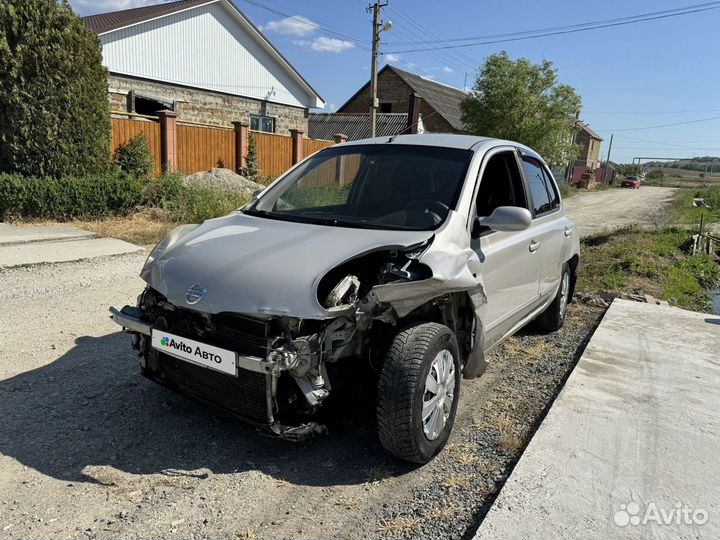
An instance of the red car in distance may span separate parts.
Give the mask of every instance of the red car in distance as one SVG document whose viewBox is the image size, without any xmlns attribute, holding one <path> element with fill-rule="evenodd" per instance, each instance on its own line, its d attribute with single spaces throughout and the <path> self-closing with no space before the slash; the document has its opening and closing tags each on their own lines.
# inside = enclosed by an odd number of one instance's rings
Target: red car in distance
<svg viewBox="0 0 720 540">
<path fill-rule="evenodd" d="M 621 187 L 626 188 L 640 189 L 641 182 L 640 178 L 636 176 L 628 176 L 621 182 Z"/>
</svg>

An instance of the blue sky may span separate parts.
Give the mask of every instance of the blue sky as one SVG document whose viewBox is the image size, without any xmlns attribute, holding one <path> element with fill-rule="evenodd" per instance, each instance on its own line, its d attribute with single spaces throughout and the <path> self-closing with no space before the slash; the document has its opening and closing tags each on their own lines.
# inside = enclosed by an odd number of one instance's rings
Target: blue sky
<svg viewBox="0 0 720 540">
<path fill-rule="evenodd" d="M 381 66 L 388 61 L 404 69 L 462 88 L 467 74 L 467 86 L 471 86 L 479 66 L 488 55 L 506 49 L 512 58 L 525 57 L 537 62 L 547 58 L 555 63 L 561 82 L 574 86 L 583 99 L 582 118 L 604 137 L 603 154 L 605 158 L 611 132 L 616 134 L 611 157 L 614 161 L 629 162 L 635 156 L 688 157 L 702 155 L 720 155 L 720 119 L 684 125 L 647 129 L 639 128 L 720 117 L 720 67 L 717 52 L 720 48 L 720 9 L 628 25 L 557 36 L 450 50 L 398 52 L 428 46 L 411 42 L 433 40 L 428 31 L 441 40 L 468 36 L 482 36 L 602 20 L 700 4 L 702 0 L 607 0 L 600 2 L 516 0 L 509 2 L 482 2 L 475 0 L 391 0 L 382 17 L 393 22 L 393 29 L 383 35 Z M 369 79 L 371 19 L 365 0 L 234 0 L 240 9 L 249 16 L 327 101 L 330 110 L 339 106 Z M 147 5 L 158 0 L 70 0 L 81 15 Z"/>
</svg>

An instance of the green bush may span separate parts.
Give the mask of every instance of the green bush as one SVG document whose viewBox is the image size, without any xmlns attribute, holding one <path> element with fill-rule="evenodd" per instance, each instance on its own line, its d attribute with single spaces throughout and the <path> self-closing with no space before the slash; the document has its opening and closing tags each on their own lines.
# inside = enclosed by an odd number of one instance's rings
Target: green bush
<svg viewBox="0 0 720 540">
<path fill-rule="evenodd" d="M 229 193 L 205 187 L 183 185 L 182 177 L 176 174 L 168 174 L 148 182 L 145 191 L 145 200 L 148 205 L 164 208 L 170 212 L 173 218 L 179 222 L 188 223 L 199 223 L 206 220 L 225 215 L 246 204 L 249 199 L 246 195 Z"/>
<path fill-rule="evenodd" d="M 248 197 L 244 195 L 228 193 L 206 188 L 182 186 L 174 199 L 166 200 L 165 206 L 177 221 L 185 223 L 200 223 L 206 220 L 225 215 L 239 208 L 248 202 Z"/>
<path fill-rule="evenodd" d="M 127 142 L 120 145 L 115 149 L 113 156 L 114 164 L 122 171 L 136 178 L 148 178 L 154 170 L 154 159 L 152 154 L 146 137 L 144 133 L 139 133 Z"/>
<path fill-rule="evenodd" d="M 0 172 L 33 176 L 81 176 L 107 173 L 110 161 L 110 117 L 107 93 L 107 71 L 102 65 L 102 54 L 99 40 L 72 11 L 67 1 L 47 0 L 1 0 L 0 5 Z"/>
<path fill-rule="evenodd" d="M 56 178 L 46 177 L 25 177 L 17 175 L 0 174 L 0 221 L 15 218 L 48 219 L 61 220 L 76 218 L 98 217 L 126 212 L 141 204 L 144 199 L 144 182 L 124 175 L 110 175 Z"/>
</svg>

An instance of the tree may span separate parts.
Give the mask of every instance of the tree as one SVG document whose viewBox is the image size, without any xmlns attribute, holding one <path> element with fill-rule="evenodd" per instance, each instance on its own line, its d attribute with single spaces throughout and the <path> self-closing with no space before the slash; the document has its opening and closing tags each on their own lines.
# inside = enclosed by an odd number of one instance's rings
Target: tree
<svg viewBox="0 0 720 540">
<path fill-rule="evenodd" d="M 571 86 L 559 84 L 552 62 L 546 60 L 537 65 L 524 58 L 512 61 L 506 52 L 489 56 L 481 69 L 469 97 L 462 103 L 463 121 L 468 129 L 477 134 L 520 142 L 534 149 L 553 165 L 563 164 L 577 155 L 577 150 L 574 146 L 572 132 L 576 116 L 581 107 L 581 99 Z"/>
<path fill-rule="evenodd" d="M 154 167 L 154 160 L 149 145 L 148 141 L 144 133 L 139 133 L 128 141 L 118 146 L 113 153 L 113 163 L 121 170 L 129 174 L 135 178 L 144 179 L 149 177 L 153 171 Z"/>
<path fill-rule="evenodd" d="M 258 155 L 256 142 L 254 136 L 250 133 L 248 141 L 248 153 L 246 159 L 246 165 L 242 172 L 243 176 L 252 181 L 256 181 L 260 175 L 259 159 Z"/>
<path fill-rule="evenodd" d="M 110 120 L 107 93 L 107 71 L 102 65 L 101 46 L 96 36 L 86 29 L 81 19 L 75 15 L 66 0 L 0 0 L 0 172 L 42 176 L 84 175 L 107 171 L 110 163 Z"/>
</svg>

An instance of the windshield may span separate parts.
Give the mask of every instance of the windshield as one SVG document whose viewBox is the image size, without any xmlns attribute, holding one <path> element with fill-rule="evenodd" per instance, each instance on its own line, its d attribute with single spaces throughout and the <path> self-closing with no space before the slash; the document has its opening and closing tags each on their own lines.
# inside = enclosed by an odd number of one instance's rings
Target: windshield
<svg viewBox="0 0 720 540">
<path fill-rule="evenodd" d="M 388 145 L 338 146 L 324 150 L 311 157 L 262 196 L 246 213 L 284 220 L 342 226 L 389 229 L 430 230 L 437 228 L 444 222 L 450 209 L 455 209 L 472 154 L 470 150 L 436 147 L 386 144 Z"/>
</svg>

